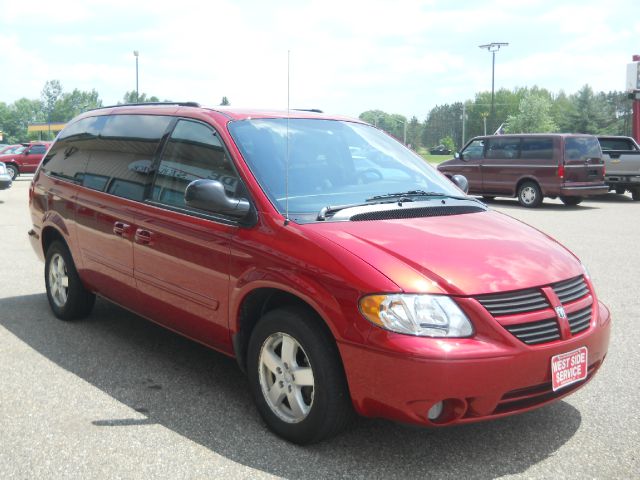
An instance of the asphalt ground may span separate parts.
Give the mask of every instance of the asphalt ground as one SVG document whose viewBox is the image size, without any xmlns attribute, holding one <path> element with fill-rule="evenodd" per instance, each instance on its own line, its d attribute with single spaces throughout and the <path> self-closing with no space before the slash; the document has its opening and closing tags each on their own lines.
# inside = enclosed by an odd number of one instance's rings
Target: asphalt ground
<svg viewBox="0 0 640 480">
<path fill-rule="evenodd" d="M 609 354 L 599 373 L 589 385 L 562 401 L 525 414 L 479 424 L 432 430 L 412 427 L 382 420 L 358 419 L 347 432 L 327 442 L 304 448 L 289 444 L 269 432 L 254 409 L 245 380 L 234 361 L 161 328 L 101 299 L 89 320 L 69 324 L 55 319 L 49 310 L 44 289 L 43 268 L 28 244 L 26 233 L 31 226 L 27 203 L 29 177 L 20 177 L 10 190 L 0 191 L 0 479 L 209 478 L 256 478 L 277 477 L 306 479 L 447 478 L 640 478 L 640 417 L 638 408 L 640 355 L 640 202 L 633 202 L 629 195 L 608 195 L 568 209 L 558 201 L 546 200 L 541 208 L 528 211 L 509 199 L 493 201 L 491 207 L 516 217 L 558 239 L 576 253 L 589 268 L 601 300 L 609 306 L 614 322 Z"/>
</svg>

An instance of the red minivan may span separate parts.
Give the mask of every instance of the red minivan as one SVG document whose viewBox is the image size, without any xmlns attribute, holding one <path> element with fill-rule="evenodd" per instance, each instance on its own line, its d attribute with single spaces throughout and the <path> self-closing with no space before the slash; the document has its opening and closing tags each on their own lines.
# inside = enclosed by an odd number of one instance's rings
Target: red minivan
<svg viewBox="0 0 640 480">
<path fill-rule="evenodd" d="M 201 107 L 191 103 L 110 107 L 84 113 L 66 126 L 50 149 L 31 183 L 30 204 L 33 227 L 28 234 L 36 253 L 44 260 L 44 279 L 51 310 L 64 321 L 89 316 L 96 294 L 235 359 L 248 376 L 250 389 L 262 418 L 275 433 L 300 445 L 322 440 L 342 430 L 354 413 L 428 426 L 446 426 L 502 417 L 548 404 L 578 389 L 592 378 L 606 357 L 611 315 L 597 297 L 587 270 L 571 252 L 541 232 L 484 206 L 391 137 L 363 122 L 311 112 L 275 112 Z M 465 178 L 452 178 L 464 188 Z"/>
<path fill-rule="evenodd" d="M 607 194 L 608 188 L 604 181 L 605 167 L 599 143 L 595 136 L 578 134 L 521 134 L 517 135 L 501 135 L 472 138 L 454 158 L 437 166 L 439 170 L 449 176 L 463 174 L 469 182 L 469 193 L 481 195 L 486 199 L 491 200 L 497 196 L 516 197 L 522 206 L 531 208 L 538 207 L 542 202 L 544 197 L 554 198 L 558 197 L 567 205 L 573 206 L 579 204 L 585 196 Z"/>
</svg>

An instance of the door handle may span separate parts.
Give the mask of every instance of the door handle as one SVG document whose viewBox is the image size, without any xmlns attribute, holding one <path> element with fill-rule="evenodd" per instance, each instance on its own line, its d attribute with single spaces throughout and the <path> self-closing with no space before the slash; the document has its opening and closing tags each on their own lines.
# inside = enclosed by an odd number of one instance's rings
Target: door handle
<svg viewBox="0 0 640 480">
<path fill-rule="evenodd" d="M 118 236 L 125 238 L 127 234 L 130 227 L 130 225 L 120 221 L 116 221 L 113 226 L 113 233 Z"/>
<path fill-rule="evenodd" d="M 135 233 L 134 238 L 135 242 L 141 245 L 151 245 L 153 236 L 152 232 L 147 230 L 138 228 Z"/>
</svg>

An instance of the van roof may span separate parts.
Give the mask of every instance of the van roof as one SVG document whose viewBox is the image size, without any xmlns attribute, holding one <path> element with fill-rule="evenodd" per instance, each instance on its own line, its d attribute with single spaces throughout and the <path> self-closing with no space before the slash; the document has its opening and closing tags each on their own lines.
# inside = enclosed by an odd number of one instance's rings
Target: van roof
<svg viewBox="0 0 640 480">
<path fill-rule="evenodd" d="M 241 120 L 259 118 L 294 118 L 298 119 L 305 118 L 340 120 L 362 123 L 367 123 L 350 117 L 327 114 L 317 109 L 293 109 L 289 110 L 242 108 L 226 106 L 219 106 L 211 107 L 201 106 L 195 102 L 158 102 L 156 103 L 114 105 L 95 109 L 83 113 L 81 117 L 100 115 L 106 115 L 118 113 L 125 114 L 140 114 L 144 113 L 158 115 L 183 115 L 188 117 L 190 112 L 210 112 L 219 114 L 231 120 Z"/>
</svg>

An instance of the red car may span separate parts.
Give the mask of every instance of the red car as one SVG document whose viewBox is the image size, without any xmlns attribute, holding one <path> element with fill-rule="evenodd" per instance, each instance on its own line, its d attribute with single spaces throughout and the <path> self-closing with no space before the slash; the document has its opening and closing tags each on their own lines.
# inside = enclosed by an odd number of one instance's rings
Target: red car
<svg viewBox="0 0 640 480">
<path fill-rule="evenodd" d="M 9 174 L 14 181 L 20 174 L 30 173 L 34 173 L 36 170 L 51 143 L 52 142 L 38 142 L 22 144 L 22 148 L 17 148 L 11 153 L 0 155 L 0 162 L 5 163 Z"/>
<path fill-rule="evenodd" d="M 30 204 L 33 227 L 28 234 L 35 251 L 44 261 L 47 296 L 54 314 L 65 321 L 89 316 L 97 294 L 166 327 L 237 359 L 246 374 L 259 412 L 272 431 L 300 445 L 325 439 L 343 429 L 353 412 L 427 426 L 443 426 L 492 419 L 533 409 L 565 397 L 593 378 L 607 355 L 611 314 L 598 299 L 586 269 L 571 252 L 541 232 L 493 210 L 464 193 L 465 178 L 453 177 L 460 189 L 407 148 L 374 127 L 358 121 L 310 112 L 271 112 L 201 107 L 193 103 L 112 107 L 87 112 L 68 124 L 51 148 L 31 183 Z"/>
</svg>

